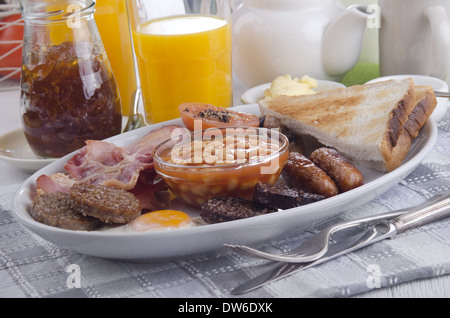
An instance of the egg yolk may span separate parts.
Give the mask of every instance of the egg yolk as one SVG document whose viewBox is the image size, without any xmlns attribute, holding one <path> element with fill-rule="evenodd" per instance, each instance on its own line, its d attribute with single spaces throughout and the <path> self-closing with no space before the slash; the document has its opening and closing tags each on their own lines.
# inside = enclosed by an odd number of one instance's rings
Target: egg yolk
<svg viewBox="0 0 450 318">
<path fill-rule="evenodd" d="M 151 230 L 156 230 L 171 229 L 187 227 L 194 225 L 192 218 L 187 214 L 183 212 L 174 210 L 161 210 L 159 211 L 155 211 L 144 214 L 138 217 L 128 224 L 133 231 L 139 232 L 143 232 Z"/>
</svg>

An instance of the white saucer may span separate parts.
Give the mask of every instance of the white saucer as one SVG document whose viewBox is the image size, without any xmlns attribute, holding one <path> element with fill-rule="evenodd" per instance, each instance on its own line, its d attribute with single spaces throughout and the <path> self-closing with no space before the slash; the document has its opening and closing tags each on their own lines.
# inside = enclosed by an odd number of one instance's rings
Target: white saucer
<svg viewBox="0 0 450 318">
<path fill-rule="evenodd" d="M 268 83 L 256 86 L 244 92 L 241 97 L 242 104 L 253 104 L 257 103 L 260 99 L 264 98 L 264 91 L 270 87 L 272 83 Z M 338 82 L 323 80 L 317 80 L 317 87 L 311 89 L 317 92 L 329 90 L 337 88 L 345 87 L 346 86 Z"/>
<path fill-rule="evenodd" d="M 28 172 L 33 173 L 37 171 L 58 159 L 59 158 L 52 158 L 44 159 L 35 155 L 28 144 L 22 129 L 17 129 L 0 136 L 0 160 L 8 163 Z M 122 124 L 122 128 L 124 128 L 127 122 L 128 118 L 127 116 L 123 116 Z"/>
<path fill-rule="evenodd" d="M 377 82 L 392 79 L 399 79 L 412 78 L 416 85 L 428 85 L 432 87 L 435 91 L 439 91 L 448 92 L 449 88 L 448 84 L 444 81 L 438 78 L 420 75 L 394 75 L 392 76 L 388 76 L 382 77 L 372 80 L 366 83 L 370 83 Z M 438 122 L 444 117 L 448 109 L 448 98 L 437 98 L 437 105 L 430 118 Z"/>
<path fill-rule="evenodd" d="M 50 163 L 57 159 L 43 159 L 36 156 L 32 151 L 27 142 L 24 134 L 22 129 L 17 129 L 6 134 L 0 137 L 0 159 L 28 172 L 34 172 L 44 167 Z"/>
</svg>

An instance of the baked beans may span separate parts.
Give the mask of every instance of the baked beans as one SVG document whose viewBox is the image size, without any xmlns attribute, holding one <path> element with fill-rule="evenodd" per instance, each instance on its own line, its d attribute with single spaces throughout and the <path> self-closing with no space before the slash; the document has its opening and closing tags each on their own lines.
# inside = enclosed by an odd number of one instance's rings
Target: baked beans
<svg viewBox="0 0 450 318">
<path fill-rule="evenodd" d="M 221 196 L 231 196 L 247 198 L 251 198 L 257 181 L 274 184 L 278 179 L 289 155 L 287 138 L 277 131 L 270 131 L 263 128 L 234 129 L 227 128 L 225 129 L 215 129 L 200 136 L 195 136 L 195 132 L 191 134 L 189 139 L 180 142 L 167 149 L 155 152 L 155 168 L 175 195 L 193 206 L 198 206 L 212 197 Z"/>
</svg>

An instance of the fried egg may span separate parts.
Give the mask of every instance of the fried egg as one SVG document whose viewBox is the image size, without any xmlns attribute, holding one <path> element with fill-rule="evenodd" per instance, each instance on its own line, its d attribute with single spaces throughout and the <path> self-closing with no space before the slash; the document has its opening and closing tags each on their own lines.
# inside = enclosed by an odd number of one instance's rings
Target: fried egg
<svg viewBox="0 0 450 318">
<path fill-rule="evenodd" d="M 190 227 L 195 225 L 193 219 L 187 214 L 183 212 L 175 210 L 160 210 L 146 213 L 136 218 L 127 225 L 128 229 L 133 232 L 141 232 L 161 230 L 166 230 Z"/>
</svg>

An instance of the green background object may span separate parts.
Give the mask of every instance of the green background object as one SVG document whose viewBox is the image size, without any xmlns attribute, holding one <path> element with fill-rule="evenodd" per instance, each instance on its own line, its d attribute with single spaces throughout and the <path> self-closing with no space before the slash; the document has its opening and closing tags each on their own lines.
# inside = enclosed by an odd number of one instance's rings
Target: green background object
<svg viewBox="0 0 450 318">
<path fill-rule="evenodd" d="M 370 80 L 380 77 L 379 68 L 379 64 L 363 63 L 358 63 L 354 68 L 347 73 L 341 81 L 341 83 L 347 86 L 351 86 L 356 85 L 363 84 Z"/>
</svg>

